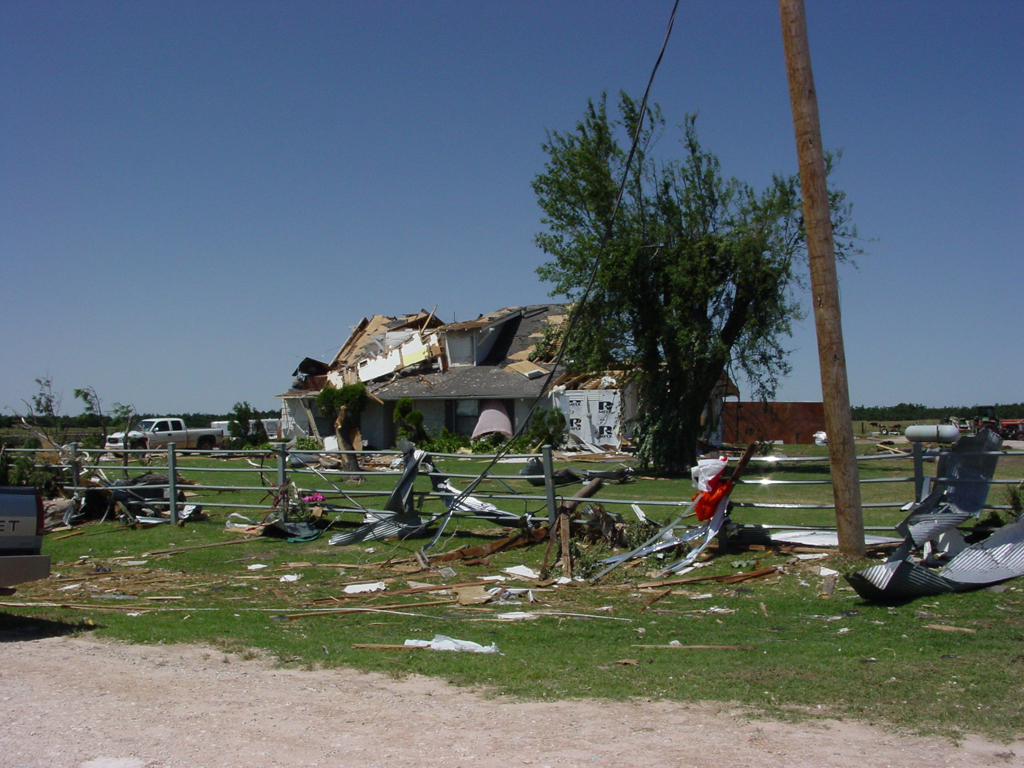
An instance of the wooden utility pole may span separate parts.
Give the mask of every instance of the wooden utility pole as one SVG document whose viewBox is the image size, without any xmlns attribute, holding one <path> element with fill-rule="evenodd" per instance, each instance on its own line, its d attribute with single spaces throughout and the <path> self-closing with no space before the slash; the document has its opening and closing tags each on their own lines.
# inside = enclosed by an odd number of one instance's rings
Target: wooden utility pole
<svg viewBox="0 0 1024 768">
<path fill-rule="evenodd" d="M 842 330 L 834 245 L 817 101 L 812 72 L 803 0 L 779 0 L 787 72 L 799 162 L 821 380 L 840 550 L 844 555 L 859 556 L 865 555 L 863 520 Z"/>
</svg>

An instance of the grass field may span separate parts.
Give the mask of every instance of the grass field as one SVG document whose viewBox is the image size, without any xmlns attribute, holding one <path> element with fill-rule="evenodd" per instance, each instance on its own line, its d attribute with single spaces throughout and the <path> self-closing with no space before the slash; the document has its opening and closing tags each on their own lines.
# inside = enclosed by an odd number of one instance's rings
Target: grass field
<svg viewBox="0 0 1024 768">
<path fill-rule="evenodd" d="M 262 515 L 241 505 L 267 503 L 267 493 L 247 462 L 188 456 L 179 462 L 179 472 L 206 485 L 251 487 L 250 491 L 200 491 L 195 499 L 206 504 L 211 518 L 177 527 L 128 528 L 118 522 L 92 522 L 45 539 L 55 574 L 46 582 L 24 585 L 0 615 L 0 627 L 24 637 L 78 632 L 142 643 L 200 642 L 228 650 L 265 653 L 281 664 L 312 668 L 338 664 L 395 675 L 426 674 L 507 696 L 562 698 L 589 697 L 732 701 L 748 705 L 752 712 L 785 717 L 854 717 L 917 731 L 956 735 L 970 731 L 1004 739 L 1024 735 L 1024 702 L 1019 694 L 1024 676 L 1024 590 L 1013 581 L 998 588 L 886 606 L 866 604 L 841 582 L 830 592 L 820 567 L 846 572 L 868 565 L 833 554 L 811 561 L 783 551 L 710 552 L 702 567 L 687 576 L 726 576 L 774 565 L 778 570 L 767 578 L 730 584 L 707 581 L 646 588 L 665 561 L 640 562 L 618 569 L 598 583 L 543 584 L 506 575 L 502 586 L 531 588 L 533 598 L 462 606 L 452 592 L 414 588 L 473 582 L 523 564 L 539 570 L 547 549 L 545 543 L 501 551 L 471 564 L 452 560 L 452 576 L 421 568 L 414 557 L 424 540 L 329 547 L 325 537 L 301 544 L 268 537 L 242 539 L 223 525 L 231 511 Z M 898 480 L 862 485 L 864 504 L 891 504 L 865 510 L 866 525 L 891 526 L 902 517 L 897 506 L 913 499 L 911 463 L 897 458 L 863 463 L 862 478 Z M 739 487 L 732 497 L 737 502 L 828 504 L 828 485 L 751 483 Z M 688 500 L 693 492 L 688 481 L 641 478 L 634 483 L 602 489 L 600 499 Z M 737 522 L 794 525 L 834 525 L 831 509 L 739 508 L 732 515 Z M 435 633 L 498 647 L 502 655 L 353 648 L 357 645 L 399 646 L 409 639 L 431 639 Z M 450 526 L 432 553 L 491 543 L 509 533 L 483 521 L 464 520 Z M 746 479 L 818 481 L 826 476 L 825 464 L 754 465 Z M 303 475 L 296 482 L 311 489 L 390 490 L 395 476 L 369 477 L 358 485 Z M 612 553 L 603 544 L 574 544 L 580 568 Z M 1001 458 L 997 478 L 1024 478 L 1024 456 Z M 478 459 L 440 461 L 445 472 L 471 475 L 483 465 Z M 383 580 L 386 591 L 350 594 L 347 585 Z M 498 504 L 512 512 L 543 511 L 543 501 Z M 646 514 L 662 522 L 676 515 L 672 508 L 649 505 Z M 786 446 L 789 456 L 822 454 L 815 446 Z M 1005 486 L 995 486 L 988 500 L 1004 505 Z M 606 509 L 631 516 L 627 505 L 606 504 Z M 520 491 L 537 492 L 519 481 L 508 481 Z M 490 480 L 481 490 L 496 490 L 501 484 Z M 439 508 L 440 501 L 427 500 L 424 510 Z"/>
</svg>

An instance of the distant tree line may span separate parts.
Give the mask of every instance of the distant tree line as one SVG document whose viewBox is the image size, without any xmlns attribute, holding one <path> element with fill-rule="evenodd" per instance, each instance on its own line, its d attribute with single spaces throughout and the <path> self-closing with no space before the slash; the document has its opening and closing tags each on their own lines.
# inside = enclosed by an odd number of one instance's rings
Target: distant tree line
<svg viewBox="0 0 1024 768">
<path fill-rule="evenodd" d="M 900 403 L 892 406 L 851 406 L 851 413 L 853 421 L 898 422 L 907 422 L 919 420 L 939 420 L 955 416 L 962 418 L 970 418 L 978 414 L 979 405 L 932 407 L 911 403 Z M 995 416 L 1001 419 L 1024 418 L 1024 403 L 994 404 Z"/>
</svg>

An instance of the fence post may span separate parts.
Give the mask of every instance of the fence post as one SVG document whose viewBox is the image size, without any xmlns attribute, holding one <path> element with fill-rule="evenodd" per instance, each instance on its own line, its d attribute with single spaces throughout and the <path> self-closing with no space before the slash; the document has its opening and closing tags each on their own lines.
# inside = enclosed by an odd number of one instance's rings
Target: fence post
<svg viewBox="0 0 1024 768">
<path fill-rule="evenodd" d="M 914 470 L 914 478 L 915 500 L 919 502 L 923 500 L 924 475 L 923 464 L 923 446 L 921 442 L 913 442 L 912 447 Z"/>
<path fill-rule="evenodd" d="M 287 451 L 285 442 L 277 445 L 277 479 L 278 501 L 278 511 L 281 516 L 282 522 L 287 522 L 289 500 L 286 498 L 282 499 L 282 495 L 288 479 L 286 470 L 287 464 Z"/>
<path fill-rule="evenodd" d="M 70 464 L 72 477 L 73 495 L 77 496 L 79 487 L 80 475 L 78 457 L 78 442 L 73 442 L 69 444 L 70 454 Z"/>
<path fill-rule="evenodd" d="M 545 479 L 545 487 L 547 498 L 549 528 L 552 529 L 555 523 L 557 513 L 553 472 L 552 448 L 551 445 L 544 445 L 541 450 L 542 452 L 542 460 Z"/>
<path fill-rule="evenodd" d="M 174 442 L 170 442 L 167 446 L 168 486 L 169 505 L 170 523 L 177 526 L 178 518 L 176 480 L 176 446 Z"/>
</svg>

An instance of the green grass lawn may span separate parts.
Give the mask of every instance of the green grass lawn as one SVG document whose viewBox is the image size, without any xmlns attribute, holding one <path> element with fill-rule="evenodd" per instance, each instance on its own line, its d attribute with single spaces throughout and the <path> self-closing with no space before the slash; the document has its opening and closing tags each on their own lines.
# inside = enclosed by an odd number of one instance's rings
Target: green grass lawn
<svg viewBox="0 0 1024 768">
<path fill-rule="evenodd" d="M 733 584 L 706 582 L 643 588 L 667 561 L 638 562 L 618 569 L 596 584 L 546 585 L 510 577 L 502 586 L 532 588 L 533 600 L 461 606 L 450 593 L 431 591 L 395 594 L 416 586 L 470 582 L 520 564 L 540 569 L 547 548 L 544 543 L 498 552 L 473 565 L 452 561 L 453 576 L 416 568 L 415 554 L 424 540 L 328 547 L 326 537 L 300 544 L 266 536 L 240 542 L 223 524 L 234 507 L 207 507 L 211 518 L 175 527 L 128 528 L 117 522 L 92 522 L 45 539 L 55 574 L 47 581 L 23 586 L 0 613 L 0 627 L 23 637 L 74 632 L 141 643 L 201 643 L 236 652 L 258 651 L 283 664 L 310 668 L 343 665 L 395 675 L 426 674 L 502 696 L 565 698 L 585 697 L 731 701 L 747 705 L 754 713 L 788 717 L 853 717 L 916 731 L 955 735 L 970 732 L 1006 739 L 1024 735 L 1020 690 L 1024 675 L 1024 591 L 1013 581 L 1001 588 L 921 600 L 898 606 L 867 605 L 840 581 L 829 594 L 821 566 L 847 573 L 869 564 L 832 554 L 815 561 L 772 550 L 720 553 L 711 548 L 703 567 L 687 576 L 726 575 L 774 565 L 780 569 L 768 578 Z M 206 485 L 261 485 L 245 462 L 190 456 L 179 461 L 179 472 Z M 761 503 L 828 503 L 829 486 L 749 483 L 737 488 L 733 500 Z M 642 478 L 628 485 L 605 487 L 596 498 L 679 501 L 694 494 L 688 480 Z M 352 648 L 356 644 L 400 645 L 408 639 L 430 639 L 436 633 L 498 647 L 502 655 Z M 739 523 L 834 525 L 832 511 L 739 507 L 732 516 Z M 464 520 L 450 526 L 432 553 L 492 542 L 508 533 L 483 521 Z M 811 480 L 823 478 L 824 464 L 768 466 L 755 464 L 746 479 Z M 332 483 L 348 491 L 391 490 L 395 476 L 371 477 L 356 485 L 302 474 L 298 485 L 333 492 Z M 913 483 L 864 484 L 864 502 L 901 504 L 913 499 Z M 239 492 L 199 491 L 198 502 L 242 505 L 266 503 L 266 490 Z M 905 478 L 913 473 L 909 461 L 887 459 L 862 465 L 865 478 Z M 903 515 L 894 507 L 865 510 L 866 525 L 894 525 Z M 1022 457 L 1004 457 L 996 476 L 1014 480 L 1024 476 Z M 576 545 L 580 563 L 594 562 L 612 552 L 601 544 Z M 383 579 L 388 589 L 374 594 L 346 594 L 347 584 Z M 471 474 L 483 465 L 478 459 L 440 461 L 447 472 Z M 674 509 L 648 505 L 645 512 L 659 521 L 676 516 Z M 543 502 L 516 501 L 509 511 L 544 511 Z M 786 446 L 790 455 L 820 453 L 814 446 Z M 744 647 L 740 649 L 688 649 L 673 644 Z M 533 619 L 506 620 L 503 614 L 532 613 Z M 631 516 L 627 505 L 607 504 L 607 509 Z M 999 486 L 990 495 L 990 503 L 1004 504 Z M 489 480 L 480 490 L 496 490 L 500 484 Z M 423 509 L 436 509 L 441 502 L 428 499 Z M 516 490 L 539 492 L 517 480 Z M 263 513 L 238 507 L 251 517 Z"/>
</svg>

